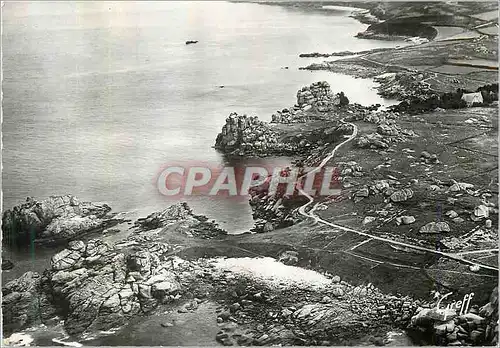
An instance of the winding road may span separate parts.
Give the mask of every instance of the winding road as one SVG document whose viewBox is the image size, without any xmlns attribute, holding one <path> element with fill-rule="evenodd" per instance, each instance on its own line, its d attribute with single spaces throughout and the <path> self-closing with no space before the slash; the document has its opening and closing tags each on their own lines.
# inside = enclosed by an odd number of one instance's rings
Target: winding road
<svg viewBox="0 0 500 348">
<path fill-rule="evenodd" d="M 299 187 L 298 191 L 310 200 L 299 208 L 298 212 L 305 217 L 314 219 L 316 223 L 320 223 L 347 232 L 355 233 L 367 237 L 371 239 L 380 241 L 395 245 L 398 245 L 413 249 L 435 254 L 464 263 L 469 265 L 491 270 L 498 272 L 498 268 L 464 259 L 461 255 L 468 252 L 454 254 L 442 252 L 438 250 L 431 249 L 385 238 L 336 224 L 325 220 L 314 214 L 317 204 L 309 212 L 306 212 L 306 208 L 314 202 L 314 198 Z M 348 124 L 353 128 L 353 132 L 347 139 L 336 146 L 327 157 L 326 156 L 317 168 L 298 177 L 298 182 L 304 177 L 315 173 L 321 170 L 327 163 L 327 162 L 333 158 L 337 150 L 344 145 L 352 141 L 358 135 L 358 128 L 355 124 L 342 121 L 340 123 Z M 487 249 L 483 251 L 485 252 L 494 250 L 498 251 L 498 249 Z M 474 251 L 479 253 L 480 251 Z"/>
</svg>

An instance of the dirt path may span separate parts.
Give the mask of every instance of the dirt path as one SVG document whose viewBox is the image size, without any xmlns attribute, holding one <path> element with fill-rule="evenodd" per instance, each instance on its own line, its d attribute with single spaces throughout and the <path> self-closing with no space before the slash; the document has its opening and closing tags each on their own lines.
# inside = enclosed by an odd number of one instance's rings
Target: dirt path
<svg viewBox="0 0 500 348">
<path fill-rule="evenodd" d="M 442 252 L 440 251 L 393 240 L 381 237 L 357 230 L 339 225 L 333 223 L 322 219 L 318 216 L 314 214 L 317 204 L 308 213 L 304 210 L 314 202 L 314 198 L 300 188 L 298 191 L 310 200 L 297 210 L 300 214 L 308 218 L 313 218 L 317 222 L 330 226 L 343 231 L 354 233 L 376 240 L 413 249 L 435 254 L 445 257 L 473 266 L 478 266 L 485 269 L 493 270 L 498 272 L 498 268 L 471 261 L 459 256 L 461 254 L 453 254 Z M 316 173 L 318 171 L 333 157 L 338 149 L 354 139 L 358 133 L 358 127 L 352 123 L 347 123 L 353 127 L 353 133 L 344 141 L 336 146 L 332 151 L 320 164 L 317 168 L 299 177 L 299 180 L 305 176 Z"/>
</svg>

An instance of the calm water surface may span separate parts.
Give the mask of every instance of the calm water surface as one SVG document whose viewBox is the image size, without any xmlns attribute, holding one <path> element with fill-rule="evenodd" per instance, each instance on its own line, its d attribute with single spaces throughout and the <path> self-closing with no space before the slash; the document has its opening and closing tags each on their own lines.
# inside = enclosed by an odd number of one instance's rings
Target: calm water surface
<svg viewBox="0 0 500 348">
<path fill-rule="evenodd" d="M 227 161 L 211 147 L 229 112 L 247 113 L 268 121 L 276 110 L 294 105 L 298 88 L 320 80 L 328 80 L 334 92 L 344 91 L 352 102 L 390 104 L 375 94 L 374 82 L 326 72 L 310 72 L 297 70 L 315 60 L 298 58 L 299 53 L 367 50 L 376 47 L 393 47 L 401 43 L 355 39 L 354 35 L 368 27 L 348 17 L 349 9 L 311 13 L 275 6 L 221 2 L 170 2 L 7 2 L 3 8 L 3 202 L 5 209 L 21 203 L 29 196 L 41 198 L 56 194 L 73 194 L 84 200 L 106 202 L 116 211 L 130 211 L 142 216 L 164 208 L 173 202 L 160 195 L 155 185 L 155 178 L 161 167 L 168 163 L 183 160 L 221 165 Z M 251 210 L 247 202 L 205 197 L 192 197 L 187 200 L 196 211 L 216 219 L 231 233 L 246 231 L 252 226 Z M 38 249 L 36 253 L 16 252 L 4 249 L 4 257 L 15 260 L 15 272 L 44 268 L 53 250 Z M 260 160 L 264 163 L 288 164 L 288 158 Z M 183 340 L 173 335 L 170 343 L 179 344 Z M 199 40 L 196 45 L 185 45 L 185 40 Z"/>
<path fill-rule="evenodd" d="M 115 211 L 138 211 L 142 215 L 163 208 L 172 202 L 159 194 L 153 181 L 162 165 L 178 160 L 203 161 L 216 165 L 224 163 L 224 158 L 211 147 L 229 112 L 247 113 L 268 121 L 274 111 L 294 104 L 297 88 L 319 80 L 329 80 L 334 92 L 343 90 L 351 100 L 367 104 L 384 102 L 372 88 L 373 82 L 326 72 L 310 72 L 297 70 L 311 61 L 298 58 L 299 52 L 357 50 L 398 44 L 357 39 L 352 36 L 367 27 L 346 16 L 349 12 L 310 13 L 279 7 L 254 4 L 219 2 L 170 2 L 80 2 L 76 3 L 22 2 L 5 4 L 3 16 L 4 101 L 3 132 L 3 194 L 5 209 L 23 202 L 28 195 L 42 198 L 50 195 L 71 193 L 85 200 L 108 202 Z M 218 199 L 215 204 L 206 197 L 187 199 L 196 210 L 220 221 L 231 233 L 247 230 L 251 225 L 250 209 L 244 200 L 236 202 Z M 185 45 L 185 40 L 199 40 L 196 45 Z M 277 163 L 288 163 L 285 158 Z"/>
</svg>

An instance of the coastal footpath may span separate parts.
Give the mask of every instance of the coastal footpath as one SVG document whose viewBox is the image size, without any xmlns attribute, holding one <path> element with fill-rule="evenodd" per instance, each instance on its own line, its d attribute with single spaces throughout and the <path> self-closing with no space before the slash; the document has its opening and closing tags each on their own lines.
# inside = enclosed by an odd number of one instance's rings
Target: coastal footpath
<svg viewBox="0 0 500 348">
<path fill-rule="evenodd" d="M 306 53 L 318 57 L 349 56 L 343 59 L 312 64 L 306 67 L 377 79 L 381 95 L 398 99 L 400 104 L 382 111 L 379 105 L 363 106 L 354 104 L 341 91 L 334 93 L 325 81 L 299 89 L 296 104 L 276 112 L 271 123 L 236 113 L 229 115 L 214 146 L 228 156 L 265 156 L 288 155 L 295 158 L 288 169 L 322 165 L 337 166 L 341 194 L 331 197 L 313 197 L 312 202 L 302 195 L 268 195 L 267 183 L 249 192 L 256 225 L 253 233 L 229 235 L 208 218 L 197 215 L 185 204 L 176 204 L 125 226 L 128 235 L 116 243 L 103 242 L 102 234 L 127 222 L 105 205 L 83 202 L 71 196 L 58 196 L 40 200 L 31 200 L 3 213 L 3 238 L 13 245 L 48 244 L 63 246 L 43 273 L 29 272 L 2 286 L 3 329 L 6 336 L 43 323 L 49 328 L 64 320 L 64 330 L 76 341 L 88 334 L 120 328 L 123 335 L 132 323 L 162 313 L 194 313 L 207 303 L 217 306 L 212 320 L 217 326 L 216 341 L 223 345 L 391 345 L 390 332 L 403 329 L 417 345 L 498 345 L 498 76 L 488 62 L 498 60 L 497 37 L 480 34 L 471 38 L 441 41 L 426 25 L 391 25 L 392 31 L 385 34 L 381 22 L 396 23 L 403 12 L 418 15 L 423 10 L 422 4 L 357 4 L 370 7 L 356 16 L 373 23 L 365 37 L 391 39 L 398 35 L 415 36 L 415 32 L 400 32 L 411 27 L 427 37 L 423 44 L 394 49 L 365 52 Z M 439 3 L 424 10 L 436 15 L 425 20 L 472 29 L 487 22 L 469 14 L 489 10 L 485 4 L 453 6 Z M 269 275 L 262 270 L 280 269 L 300 277 Z M 168 320 L 160 325 L 163 330 L 172 330 L 174 323 Z M 478 58 L 480 67 L 461 68 Z M 317 4 L 293 3 L 287 5 L 314 8 Z M 463 299 L 465 311 L 451 305 Z M 440 302 L 449 291 L 453 295 Z"/>
<path fill-rule="evenodd" d="M 409 129 L 411 123 L 401 123 L 407 117 L 422 117 L 394 111 L 379 111 L 377 106 L 335 105 L 327 112 L 314 109 L 314 99 L 309 98 L 312 107 L 305 111 L 300 133 L 314 134 L 314 140 L 297 160 L 296 165 L 317 165 L 353 131 L 351 123 L 362 131 L 353 141 L 354 161 L 336 153 L 343 193 L 332 201 L 319 197 L 313 209 L 324 219 L 331 219 L 347 209 L 360 212 L 341 224 L 378 235 L 384 240 L 409 243 L 409 250 L 378 248 L 374 252 L 364 248 L 368 243 L 358 236 L 346 237 L 325 232 L 325 227 L 303 218 L 297 211 L 308 201 L 303 197 L 268 197 L 265 183 L 251 192 L 251 204 L 257 214 L 256 225 L 257 234 L 229 235 L 205 217 L 196 215 L 186 204 L 177 204 L 135 222 L 128 237 L 112 245 L 94 238 L 112 223 L 119 223 L 108 207 L 80 201 L 73 196 L 53 197 L 40 201 L 28 199 L 26 203 L 4 213 L 3 234 L 20 243 L 32 241 L 24 239 L 30 230 L 36 230 L 36 243 L 43 243 L 43 239 L 54 240 L 54 225 L 66 227 L 56 240 L 67 242 L 66 248 L 52 257 L 50 267 L 42 274 L 29 272 L 3 286 L 3 308 L 4 330 L 8 334 L 42 323 L 51 326 L 63 319 L 65 331 L 75 339 L 89 333 L 127 326 L 133 318 L 154 314 L 162 308 L 181 313 L 193 311 L 205 303 L 216 303 L 218 311 L 215 319 L 220 330 L 215 339 L 224 345 L 270 345 L 274 344 L 331 345 L 357 343 L 389 344 L 386 333 L 395 329 L 403 329 L 429 344 L 493 344 L 498 341 L 498 297 L 494 284 L 498 273 L 479 270 L 480 282 L 472 286 L 466 276 L 477 277 L 466 265 L 440 257 L 432 259 L 426 253 L 410 251 L 412 244 L 432 253 L 437 235 L 443 248 L 482 256 L 481 264 L 488 263 L 486 247 L 496 247 L 494 228 L 498 223 L 498 209 L 492 192 L 458 179 L 448 183 L 431 176 L 432 185 L 425 184 L 425 177 L 411 178 L 422 168 L 435 175 L 435 170 L 447 160 L 433 151 L 422 151 L 419 157 L 406 158 L 416 165 L 402 183 L 402 172 L 386 173 L 387 179 L 374 178 L 381 169 L 396 166 L 395 160 L 374 161 L 370 170 L 370 161 L 396 152 L 397 147 L 411 148 L 413 142 L 421 143 L 422 129 Z M 450 310 L 444 312 L 437 310 L 437 299 L 391 287 L 380 274 L 371 283 L 354 279 L 351 267 L 362 267 L 367 262 L 380 266 L 369 272 L 384 270 L 382 265 L 420 269 L 441 282 L 446 279 L 448 287 L 457 287 L 476 292 L 478 300 L 466 314 Z M 245 273 L 223 265 L 251 257 L 256 262 L 269 258 L 288 267 L 316 271 L 321 280 L 305 284 L 288 279 L 276 284 L 256 273 Z M 441 193 L 461 203 L 452 212 L 443 208 L 451 222 L 428 222 L 415 201 L 425 202 L 424 193 L 433 195 Z M 295 133 L 294 123 L 275 123 L 285 140 Z M 354 263 L 349 258 L 331 259 L 338 252 L 368 260 Z M 271 127 L 264 123 L 248 123 L 245 127 L 249 134 L 254 134 L 254 127 Z M 471 238 L 457 238 L 467 226 L 473 226 Z M 459 275 L 447 272 L 449 266 L 456 270 L 466 269 Z M 384 232 L 383 223 L 390 224 L 393 235 Z M 319 85 L 328 90 L 329 86 L 323 82 L 301 90 L 309 90 Z M 100 222 L 89 224 L 74 224 L 81 219 Z M 411 226 L 415 224 L 420 226 L 416 235 Z M 229 128 L 239 135 L 240 128 Z M 486 113 L 483 122 L 491 122 Z M 444 114 L 435 110 L 434 117 Z M 402 278 L 411 285 L 414 280 Z"/>
</svg>

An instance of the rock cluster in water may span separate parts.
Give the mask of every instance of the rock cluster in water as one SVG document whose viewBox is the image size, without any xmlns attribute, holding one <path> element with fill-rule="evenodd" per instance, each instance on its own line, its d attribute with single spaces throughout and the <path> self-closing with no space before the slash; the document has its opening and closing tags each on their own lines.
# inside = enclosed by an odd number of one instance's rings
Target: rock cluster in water
<svg viewBox="0 0 500 348">
<path fill-rule="evenodd" d="M 272 125 L 274 123 L 285 124 L 306 122 L 308 120 L 317 119 L 334 121 L 334 117 L 327 113 L 332 111 L 337 110 L 349 104 L 347 97 L 341 92 L 334 95 L 331 91 L 330 86 L 327 82 L 316 82 L 299 90 L 297 94 L 297 104 L 290 108 L 286 108 L 273 115 L 271 124 L 261 121 L 256 117 L 251 117 L 234 113 L 230 114 L 216 139 L 215 148 L 225 153 L 230 154 L 244 156 L 291 155 L 296 155 L 313 148 L 314 143 L 321 145 L 321 138 L 310 137 L 306 134 L 298 134 L 292 137 L 288 136 L 276 126 Z"/>
<path fill-rule="evenodd" d="M 140 231 L 147 231 L 167 227 L 172 224 L 175 224 L 175 227 L 189 237 L 193 237 L 205 239 L 210 239 L 219 237 L 228 233 L 219 227 L 214 221 L 209 221 L 208 217 L 194 214 L 192 210 L 187 203 L 183 202 L 171 206 L 160 212 L 155 212 L 144 218 L 140 218 L 135 222 L 135 226 L 139 228 Z"/>
<path fill-rule="evenodd" d="M 77 238 L 86 233 L 94 230 L 108 226 L 112 221 L 111 217 L 106 215 L 111 209 L 107 204 L 98 204 L 87 202 L 80 202 L 76 197 L 69 195 L 63 196 L 52 196 L 46 199 L 39 201 L 32 198 L 28 197 L 25 203 L 4 212 L 2 220 L 2 230 L 4 239 L 7 243 L 24 244 L 29 244 L 34 241 L 51 242 L 65 241 Z"/>
</svg>

